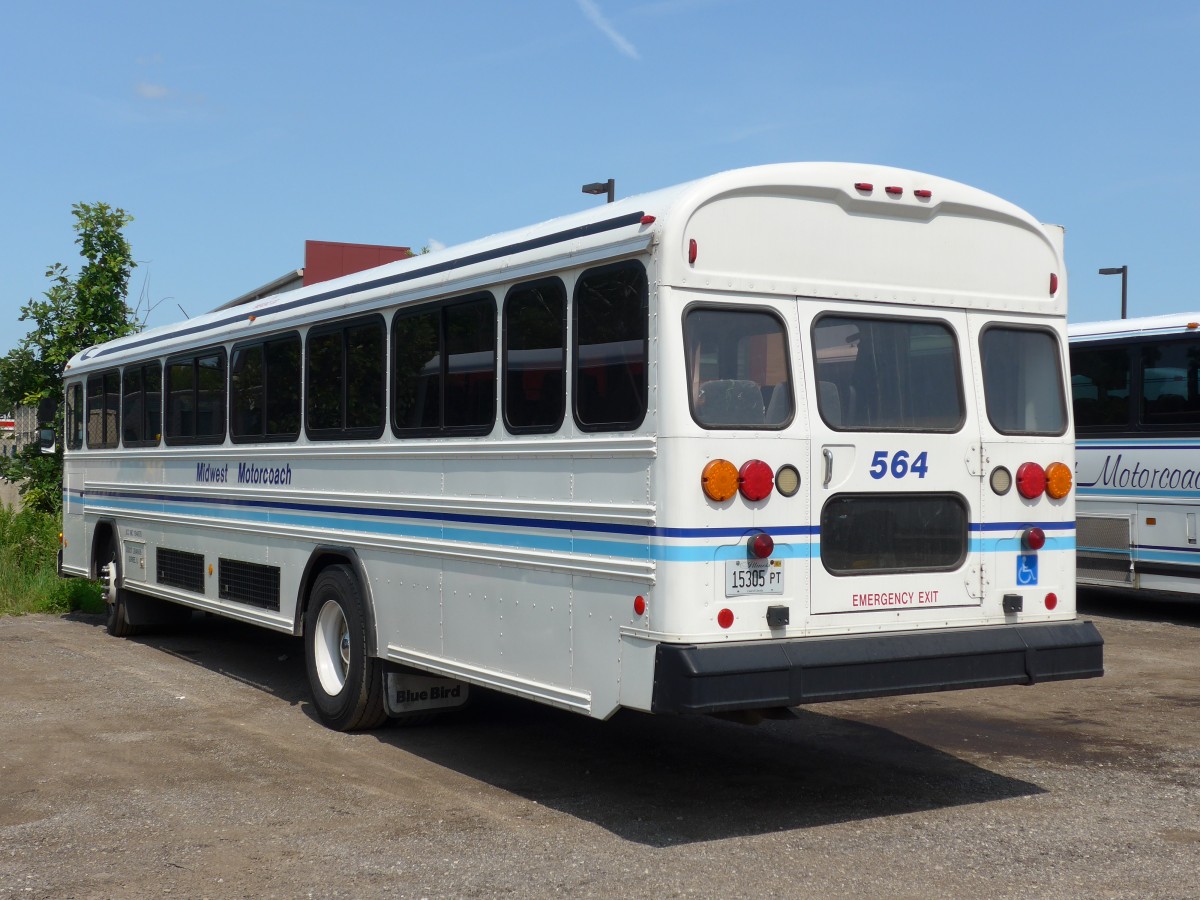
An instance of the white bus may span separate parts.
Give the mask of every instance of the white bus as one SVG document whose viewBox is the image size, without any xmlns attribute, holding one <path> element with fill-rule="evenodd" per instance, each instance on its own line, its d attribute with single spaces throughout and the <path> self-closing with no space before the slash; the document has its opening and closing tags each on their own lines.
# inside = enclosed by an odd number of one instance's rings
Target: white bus
<svg viewBox="0 0 1200 900">
<path fill-rule="evenodd" d="M 928 175 L 864 164 L 785 164 L 731 171 L 110 342 L 77 355 L 68 370 L 63 573 L 104 578 L 114 635 L 163 619 L 172 607 L 198 609 L 303 637 L 315 713 L 333 729 L 365 728 L 459 703 L 474 684 L 605 719 L 622 707 L 661 714 L 757 714 L 808 702 L 1100 676 L 1103 640 L 1075 611 L 1073 449 L 1066 392 L 1066 288 L 1060 238 L 1019 209 L 984 192 Z"/>
<path fill-rule="evenodd" d="M 1077 433 L 1078 546 L 1077 573 L 1080 584 L 1187 594 L 1200 592 L 1200 552 L 1197 517 L 1200 512 L 1200 313 L 1178 314 L 1070 326 L 1069 330 L 1073 404 Z"/>
</svg>

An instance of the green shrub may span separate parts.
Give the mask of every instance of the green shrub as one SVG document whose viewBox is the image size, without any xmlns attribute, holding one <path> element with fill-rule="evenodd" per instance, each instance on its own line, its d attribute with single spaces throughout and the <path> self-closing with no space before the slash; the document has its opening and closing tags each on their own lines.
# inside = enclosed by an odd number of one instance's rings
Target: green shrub
<svg viewBox="0 0 1200 900">
<path fill-rule="evenodd" d="M 0 615 L 18 615 L 35 612 L 62 613 L 77 611 L 92 613 L 104 613 L 104 604 L 99 587 L 95 583 L 80 579 L 60 579 L 57 574 L 57 561 L 60 527 L 57 517 L 29 507 L 18 511 L 11 507 L 0 506 L 0 571 L 5 574 L 0 580 Z"/>
</svg>

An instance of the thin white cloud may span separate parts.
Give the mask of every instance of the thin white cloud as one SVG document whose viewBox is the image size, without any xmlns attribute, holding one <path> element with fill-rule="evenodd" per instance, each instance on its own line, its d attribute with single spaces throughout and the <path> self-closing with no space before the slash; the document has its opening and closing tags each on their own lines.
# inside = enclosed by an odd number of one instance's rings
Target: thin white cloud
<svg viewBox="0 0 1200 900">
<path fill-rule="evenodd" d="M 161 100 L 169 96 L 171 92 L 167 87 L 160 85 L 147 82 L 140 82 L 135 85 L 135 91 L 139 97 L 149 100 Z"/>
<path fill-rule="evenodd" d="M 446 245 L 442 242 L 434 238 L 429 238 L 426 243 L 426 245 L 431 252 L 445 249 Z"/>
<path fill-rule="evenodd" d="M 633 44 L 616 30 L 614 26 L 610 23 L 593 0 L 576 0 L 579 7 L 585 15 L 613 44 L 619 52 L 628 57 L 636 60 L 641 58 Z"/>
</svg>

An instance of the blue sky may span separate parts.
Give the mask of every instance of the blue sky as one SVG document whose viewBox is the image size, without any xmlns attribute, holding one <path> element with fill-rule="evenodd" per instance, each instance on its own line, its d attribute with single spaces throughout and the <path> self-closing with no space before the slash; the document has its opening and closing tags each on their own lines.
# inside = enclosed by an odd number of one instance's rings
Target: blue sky
<svg viewBox="0 0 1200 900">
<path fill-rule="evenodd" d="M 80 266 L 70 211 L 72 203 L 106 201 L 136 217 L 126 232 L 137 260 L 129 301 L 153 304 L 152 327 L 203 312 L 301 265 L 305 239 L 404 245 L 450 245 L 572 212 L 599 201 L 580 192 L 581 183 L 613 177 L 621 197 L 726 169 L 789 160 L 852 160 L 913 168 L 969 183 L 1016 202 L 1041 220 L 1066 225 L 1072 321 L 1118 317 L 1121 280 L 1097 275 L 1098 267 L 1128 264 L 1131 316 L 1200 308 L 1192 286 L 1200 228 L 1200 6 L 1192 2 L 810 2 L 806 0 L 566 0 L 319 3 L 275 0 L 206 3 L 45 1 L 6 8 L 0 47 L 0 354 L 27 332 L 18 309 L 49 286 L 43 273 L 53 261 Z"/>
</svg>

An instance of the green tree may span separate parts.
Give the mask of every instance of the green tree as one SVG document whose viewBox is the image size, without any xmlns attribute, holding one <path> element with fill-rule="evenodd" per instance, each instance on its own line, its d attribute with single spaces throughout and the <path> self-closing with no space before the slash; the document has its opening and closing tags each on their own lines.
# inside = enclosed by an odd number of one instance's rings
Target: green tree
<svg viewBox="0 0 1200 900">
<path fill-rule="evenodd" d="M 39 405 L 40 401 L 62 397 L 62 377 L 67 361 L 83 349 L 136 331 L 136 318 L 126 302 L 130 274 L 135 265 L 130 247 L 122 229 L 134 219 L 123 210 L 104 203 L 77 204 L 72 207 L 80 252 L 85 262 L 75 280 L 65 265 L 56 262 L 46 272 L 51 283 L 41 299 L 31 299 L 22 309 L 20 320 L 32 322 L 32 330 L 0 362 L 0 409 Z M 36 444 L 27 446 L 20 454 L 0 463 L 0 475 L 21 483 L 26 505 L 56 513 L 61 503 L 62 473 L 62 440 L 54 456 L 42 453 Z M 57 434 L 62 435 L 62 407 L 52 423 Z"/>
</svg>

